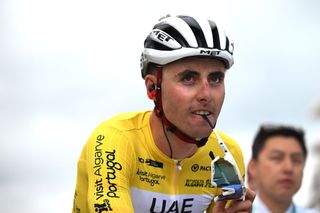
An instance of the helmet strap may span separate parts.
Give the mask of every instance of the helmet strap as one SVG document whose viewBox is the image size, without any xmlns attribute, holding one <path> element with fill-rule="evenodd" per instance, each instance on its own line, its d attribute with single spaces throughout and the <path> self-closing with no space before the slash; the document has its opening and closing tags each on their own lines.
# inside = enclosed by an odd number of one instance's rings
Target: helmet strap
<svg viewBox="0 0 320 213">
<path fill-rule="evenodd" d="M 157 75 L 156 94 L 154 102 L 155 104 L 154 110 L 155 114 L 160 118 L 165 125 L 167 130 L 171 132 L 177 136 L 178 138 L 187 143 L 195 144 L 198 146 L 196 147 L 201 147 L 205 145 L 208 139 L 208 137 L 200 138 L 202 139 L 196 140 L 195 138 L 191 137 L 183 132 L 179 129 L 167 119 L 164 113 L 162 103 L 161 91 L 162 75 L 162 66 L 157 66 Z"/>
</svg>

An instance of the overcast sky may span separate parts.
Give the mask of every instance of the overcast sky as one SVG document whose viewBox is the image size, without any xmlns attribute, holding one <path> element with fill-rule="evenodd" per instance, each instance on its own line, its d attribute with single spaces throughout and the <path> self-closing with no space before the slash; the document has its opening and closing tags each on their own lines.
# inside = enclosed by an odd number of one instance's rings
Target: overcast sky
<svg viewBox="0 0 320 213">
<path fill-rule="evenodd" d="M 311 118 L 312 110 L 320 100 L 319 67 L 320 51 L 320 2 L 316 0 L 241 0 L 203 0 L 199 1 L 183 0 L 141 1 L 119 0 L 115 1 L 99 0 L 88 1 L 78 0 L 1 0 L 0 5 L 0 147 L 0 212 L 5 213 L 13 212 L 48 213 L 62 213 L 71 211 L 76 175 L 76 166 L 82 147 L 96 125 L 114 114 L 122 112 L 152 109 L 153 103 L 147 99 L 143 81 L 140 75 L 139 62 L 144 39 L 158 19 L 167 14 L 189 14 L 214 19 L 223 24 L 226 31 L 235 41 L 235 65 L 227 72 L 226 83 L 226 99 L 217 127 L 240 142 L 247 162 L 249 158 L 252 139 L 259 125 L 264 122 L 277 122 L 293 124 L 305 128 L 310 149 L 319 140 L 320 122 Z M 299 204 L 306 204 L 315 159 L 312 152 L 309 158 L 303 187 L 295 199 Z"/>
</svg>

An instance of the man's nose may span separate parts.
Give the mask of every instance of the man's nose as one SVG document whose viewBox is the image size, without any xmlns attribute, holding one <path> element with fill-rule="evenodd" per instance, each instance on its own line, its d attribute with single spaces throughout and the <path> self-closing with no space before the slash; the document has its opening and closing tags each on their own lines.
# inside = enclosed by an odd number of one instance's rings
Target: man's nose
<svg viewBox="0 0 320 213">
<path fill-rule="evenodd" d="M 291 172 L 293 171 L 294 163 L 293 163 L 291 158 L 290 157 L 286 157 L 284 160 L 283 165 L 284 163 L 283 167 L 284 165 L 284 170 L 287 172 Z"/>
<path fill-rule="evenodd" d="M 197 99 L 199 102 L 204 103 L 209 102 L 211 97 L 210 96 L 210 86 L 208 81 L 207 80 L 203 80 L 199 86 L 197 95 Z"/>
</svg>

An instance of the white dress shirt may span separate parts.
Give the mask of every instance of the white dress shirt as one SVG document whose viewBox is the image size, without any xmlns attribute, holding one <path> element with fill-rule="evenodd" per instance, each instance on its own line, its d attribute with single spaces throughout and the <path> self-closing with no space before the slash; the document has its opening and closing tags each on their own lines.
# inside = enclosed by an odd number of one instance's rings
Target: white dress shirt
<svg viewBox="0 0 320 213">
<path fill-rule="evenodd" d="M 258 194 L 257 194 L 253 203 L 253 213 L 272 213 L 263 202 L 260 198 Z M 320 212 L 314 209 L 304 208 L 306 207 L 300 206 L 295 205 L 297 204 L 292 203 L 291 204 L 287 210 L 283 213 L 320 213 Z"/>
</svg>

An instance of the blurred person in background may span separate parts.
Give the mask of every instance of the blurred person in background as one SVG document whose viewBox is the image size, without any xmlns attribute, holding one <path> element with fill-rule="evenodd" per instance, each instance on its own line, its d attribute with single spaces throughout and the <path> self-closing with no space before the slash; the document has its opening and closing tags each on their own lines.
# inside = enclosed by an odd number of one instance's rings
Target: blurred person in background
<svg viewBox="0 0 320 213">
<path fill-rule="evenodd" d="M 312 150 L 316 159 L 314 170 L 315 171 L 312 182 L 311 189 L 312 190 L 311 195 L 311 199 L 309 205 L 310 207 L 315 208 L 320 212 L 320 141 L 319 139 L 315 145 L 314 145 Z M 315 106 L 312 110 L 312 118 L 318 121 L 320 120 L 320 101 L 318 101 Z"/>
<path fill-rule="evenodd" d="M 317 211 L 313 209 L 308 209 L 304 207 L 296 205 L 293 201 L 293 196 L 297 193 L 301 186 L 307 155 L 307 150 L 305 142 L 304 130 L 296 127 L 286 125 L 266 124 L 265 125 L 261 125 L 255 136 L 252 147 L 252 156 L 248 164 L 248 168 L 247 172 L 248 176 L 249 187 L 256 191 L 257 195 L 253 205 L 253 212 L 262 213 L 316 213 Z"/>
<path fill-rule="evenodd" d="M 317 143 L 313 148 L 313 150 L 317 159 L 316 160 L 314 171 L 315 171 L 312 182 L 311 189 L 312 190 L 311 195 L 311 200 L 309 206 L 309 207 L 317 209 L 320 213 L 320 141 L 318 141 L 318 145 Z"/>
<path fill-rule="evenodd" d="M 145 40 L 143 52 L 141 58 L 141 73 L 145 84 L 147 96 L 156 104 L 153 111 L 123 113 L 104 122 L 96 128 L 85 145 L 78 162 L 77 181 L 74 200 L 73 213 L 114 212 L 135 212 L 139 213 L 150 212 L 220 212 L 251 212 L 252 204 L 255 194 L 252 190 L 243 188 L 242 181 L 245 174 L 245 168 L 242 152 L 238 144 L 224 133 L 215 129 L 218 117 L 224 101 L 225 91 L 224 80 L 226 72 L 233 64 L 233 42 L 218 26 L 214 21 L 194 18 L 190 16 L 171 16 L 160 19 Z M 212 181 L 212 167 L 216 169 Z M 220 181 L 226 191 L 220 190 Z M 223 185 L 225 177 L 230 183 Z M 118 86 L 123 87 L 122 83 L 120 78 Z M 223 173 L 228 170 L 227 176 Z"/>
</svg>

